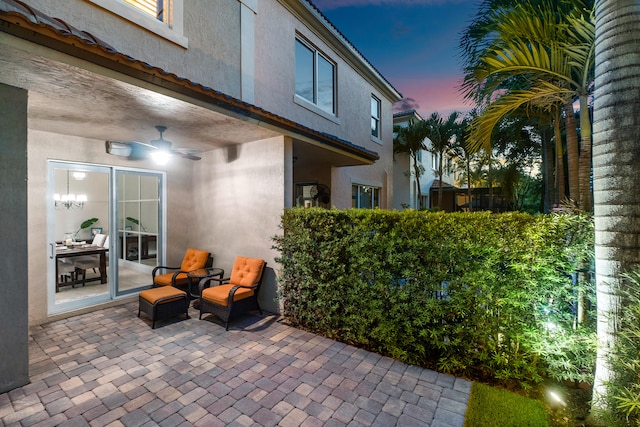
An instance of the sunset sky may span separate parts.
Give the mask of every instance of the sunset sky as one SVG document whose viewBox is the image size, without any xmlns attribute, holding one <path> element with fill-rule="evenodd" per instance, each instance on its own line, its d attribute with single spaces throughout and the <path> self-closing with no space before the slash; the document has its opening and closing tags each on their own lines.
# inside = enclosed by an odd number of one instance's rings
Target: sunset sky
<svg viewBox="0 0 640 427">
<path fill-rule="evenodd" d="M 461 81 L 461 64 L 458 46 L 461 33 L 475 14 L 478 0 L 311 0 L 322 12 L 403 96 L 404 100 L 394 106 L 394 112 L 415 109 L 425 118 L 433 112 L 437 112 L 444 116 L 455 110 L 466 111 L 470 108 L 458 91 Z"/>
</svg>

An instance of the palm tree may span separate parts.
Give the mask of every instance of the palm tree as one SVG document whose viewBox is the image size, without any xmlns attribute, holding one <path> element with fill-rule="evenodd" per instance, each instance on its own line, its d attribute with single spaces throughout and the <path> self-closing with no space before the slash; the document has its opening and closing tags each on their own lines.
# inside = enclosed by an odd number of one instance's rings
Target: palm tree
<svg viewBox="0 0 640 427">
<path fill-rule="evenodd" d="M 393 143 L 393 149 L 394 155 L 402 153 L 408 155 L 412 163 L 413 169 L 413 174 L 415 178 L 418 196 L 419 207 L 423 209 L 422 202 L 422 195 L 420 179 L 424 171 L 418 160 L 420 150 L 427 150 L 428 148 L 425 143 L 430 131 L 424 119 L 410 123 L 408 127 L 396 126 L 394 128 L 395 135 Z"/>
<path fill-rule="evenodd" d="M 452 148 L 455 141 L 455 137 L 459 126 L 457 122 L 460 115 L 458 112 L 452 112 L 448 117 L 446 121 L 435 111 L 425 122 L 429 130 L 428 135 L 431 142 L 429 149 L 433 154 L 437 156 L 438 162 L 437 174 L 439 179 L 438 198 L 438 207 L 442 208 L 442 179 L 444 171 L 443 166 L 446 152 Z"/>
<path fill-rule="evenodd" d="M 564 103 L 566 112 L 569 162 L 570 194 L 587 209 L 591 208 L 590 186 L 591 128 L 588 114 L 581 114 L 580 126 L 582 135 L 581 152 L 578 152 L 577 127 L 570 122 L 574 119 L 572 103 L 577 97 L 580 101 L 581 111 L 588 111 L 587 100 L 592 87 L 594 26 L 592 14 L 584 13 L 588 4 L 575 0 L 571 2 L 531 1 L 506 5 L 501 2 L 486 2 L 496 8 L 485 12 L 484 23 L 489 19 L 488 28 L 493 31 L 478 34 L 488 39 L 474 44 L 468 41 L 472 38 L 469 29 L 462 41 L 467 61 L 465 81 L 463 85 L 467 97 L 489 100 L 488 108 L 471 124 L 470 142 L 474 148 L 487 147 L 491 144 L 493 129 L 501 118 L 525 106 L 535 106 L 550 110 L 559 102 Z"/>
<path fill-rule="evenodd" d="M 596 407 L 604 408 L 608 391 L 607 381 L 610 375 L 608 360 L 609 351 L 616 342 L 616 321 L 623 307 L 616 290 L 622 285 L 621 273 L 629 272 L 640 265 L 638 202 L 640 198 L 640 174 L 637 169 L 640 150 L 640 99 L 637 95 L 637 89 L 640 85 L 640 56 L 637 45 L 640 34 L 640 11 L 637 0 L 596 0 L 596 82 L 594 112 L 594 151 L 593 166 L 596 242 L 596 276 L 598 320 L 597 330 L 599 343 L 593 394 Z"/>
<path fill-rule="evenodd" d="M 462 163 L 462 167 L 466 181 L 467 189 L 467 196 L 469 208 L 469 212 L 473 212 L 472 191 L 471 162 L 475 153 L 471 152 L 469 149 L 466 137 L 469 124 L 475 114 L 474 110 L 467 115 L 457 124 L 456 135 L 451 152 L 456 161 Z"/>
</svg>

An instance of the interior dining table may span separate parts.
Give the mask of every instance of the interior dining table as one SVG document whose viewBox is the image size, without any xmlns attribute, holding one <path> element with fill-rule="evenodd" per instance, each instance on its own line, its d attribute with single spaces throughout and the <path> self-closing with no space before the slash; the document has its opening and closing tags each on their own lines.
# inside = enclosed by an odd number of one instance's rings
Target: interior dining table
<svg viewBox="0 0 640 427">
<path fill-rule="evenodd" d="M 90 244 L 76 243 L 70 247 L 63 245 L 56 245 L 55 251 L 56 265 L 56 292 L 59 291 L 60 286 L 74 285 L 89 281 L 98 280 L 103 284 L 107 282 L 107 275 L 106 256 L 108 249 L 101 246 L 95 246 Z M 59 281 L 58 260 L 66 258 L 71 258 L 81 256 L 88 256 L 91 255 L 99 255 L 99 266 L 100 276 L 83 280 L 77 280 L 77 277 L 73 280 L 62 282 Z"/>
</svg>

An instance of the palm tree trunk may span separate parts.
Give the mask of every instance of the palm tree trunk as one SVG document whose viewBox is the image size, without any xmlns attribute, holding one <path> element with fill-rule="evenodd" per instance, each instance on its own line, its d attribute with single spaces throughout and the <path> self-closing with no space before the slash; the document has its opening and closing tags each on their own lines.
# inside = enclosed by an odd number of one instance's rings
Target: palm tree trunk
<svg viewBox="0 0 640 427">
<path fill-rule="evenodd" d="M 580 148 L 579 167 L 580 205 L 581 208 L 588 212 L 593 212 L 591 182 L 592 154 L 592 145 L 591 124 L 588 106 L 587 93 L 580 96 L 580 121 L 581 139 Z"/>
<path fill-rule="evenodd" d="M 418 196 L 418 206 L 421 210 L 422 206 L 422 195 L 420 183 L 420 178 L 421 172 L 417 161 L 417 157 L 416 155 L 412 155 L 413 160 L 413 164 Z"/>
<path fill-rule="evenodd" d="M 556 116 L 554 122 L 554 132 L 556 144 L 556 163 L 555 161 L 556 182 L 555 203 L 558 204 L 566 197 L 564 164 L 564 153 L 562 141 L 561 126 L 561 117 L 559 107 L 556 110 Z"/>
<path fill-rule="evenodd" d="M 542 133 L 543 157 L 543 177 L 544 189 L 542 205 L 542 212 L 549 213 L 553 202 L 553 158 L 553 147 L 552 147 L 547 125 L 545 126 Z"/>
<path fill-rule="evenodd" d="M 489 189 L 489 198 L 488 207 L 489 211 L 493 212 L 494 191 L 493 190 L 493 178 L 492 157 L 492 153 L 489 154 L 488 171 L 488 176 L 487 174 Z"/>
<path fill-rule="evenodd" d="M 579 188 L 579 153 L 577 129 L 575 117 L 572 103 L 567 103 L 565 106 L 565 114 L 567 150 L 568 173 L 569 183 L 569 197 L 576 203 L 580 204 L 581 201 Z"/>
<path fill-rule="evenodd" d="M 637 169 L 640 162 L 640 99 L 637 95 L 637 89 L 640 85 L 640 52 L 637 47 L 640 39 L 640 11 L 637 0 L 596 0 L 595 6 L 596 26 L 596 51 L 594 122 L 593 144 L 594 210 L 596 237 L 595 256 L 598 323 L 597 332 L 599 342 L 593 391 L 595 408 L 606 408 L 607 384 L 611 374 L 608 357 L 617 337 L 616 323 L 622 306 L 616 291 L 622 284 L 620 274 L 637 268 L 640 263 L 640 222 L 638 218 L 640 194 L 640 174 Z"/>
<path fill-rule="evenodd" d="M 471 158 L 470 160 L 470 156 L 467 152 L 466 161 L 467 180 L 468 196 L 469 212 L 473 212 L 472 194 L 471 185 L 471 168 L 470 164 Z"/>
<path fill-rule="evenodd" d="M 438 170 L 439 181 L 438 196 L 438 206 L 441 210 L 442 208 L 442 186 L 443 180 L 442 182 L 443 170 L 442 165 L 443 157 L 443 153 L 439 151 L 438 157 L 439 155 Z"/>
</svg>

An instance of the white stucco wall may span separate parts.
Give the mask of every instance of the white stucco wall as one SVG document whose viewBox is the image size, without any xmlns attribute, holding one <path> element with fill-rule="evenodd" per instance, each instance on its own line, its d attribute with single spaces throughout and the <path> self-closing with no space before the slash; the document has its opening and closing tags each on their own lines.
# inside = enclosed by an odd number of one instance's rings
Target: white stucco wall
<svg viewBox="0 0 640 427">
<path fill-rule="evenodd" d="M 277 267 L 274 259 L 278 253 L 271 249 L 273 244 L 272 237 L 279 232 L 280 219 L 285 203 L 286 184 L 285 179 L 285 147 L 284 136 L 217 150 L 206 153 L 193 171 L 193 186 L 195 197 L 190 221 L 199 225 L 198 233 L 191 233 L 191 241 L 199 247 L 210 249 L 214 258 L 214 265 L 224 269 L 228 276 L 236 256 L 258 257 L 266 260 L 268 268 L 260 295 L 261 306 L 268 311 L 276 312 L 279 308 L 274 300 L 276 293 L 274 271 Z"/>
<path fill-rule="evenodd" d="M 415 185 L 415 179 L 413 175 L 407 176 L 407 174 L 410 170 L 410 158 L 407 154 L 399 153 L 395 155 L 393 174 L 394 172 L 394 192 L 393 209 L 401 210 L 403 209 L 402 204 L 406 204 L 414 208 L 412 189 Z"/>
<path fill-rule="evenodd" d="M 88 0 L 28 0 L 28 4 L 51 16 L 59 18 L 81 30 L 89 31 L 94 36 L 113 46 L 116 50 L 180 76 L 240 99 L 241 95 L 240 64 L 241 59 L 240 38 L 240 4 L 238 0 L 193 1 L 187 0 L 183 8 L 183 34 L 188 40 L 188 47 L 177 44 L 127 20 L 107 10 Z M 148 20 L 155 24 L 154 19 L 136 11 L 142 20 Z M 103 0 L 104 4 L 115 3 L 115 0 Z"/>
</svg>

